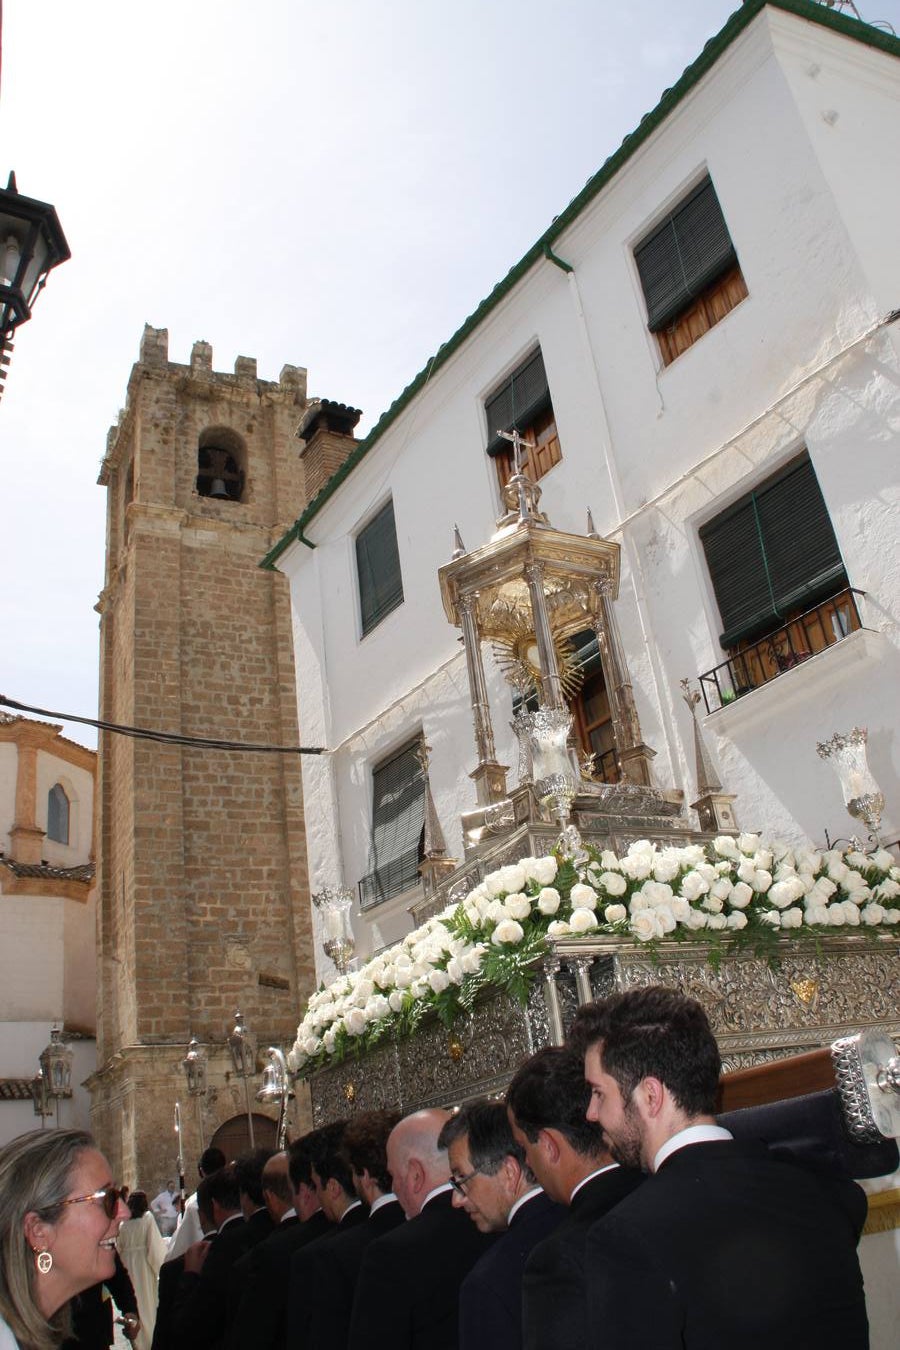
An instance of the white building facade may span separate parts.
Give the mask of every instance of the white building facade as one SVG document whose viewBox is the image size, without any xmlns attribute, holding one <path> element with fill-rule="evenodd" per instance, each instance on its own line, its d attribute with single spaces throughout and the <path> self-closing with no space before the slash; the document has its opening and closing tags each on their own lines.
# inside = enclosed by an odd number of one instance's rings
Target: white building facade
<svg viewBox="0 0 900 1350">
<path fill-rule="evenodd" d="M 501 483 L 509 447 L 495 433 L 514 424 L 534 445 L 527 468 L 542 489 L 541 507 L 557 530 L 584 535 L 589 507 L 598 534 L 621 545 L 621 581 L 615 611 L 654 784 L 695 796 L 693 730 L 679 684 L 686 676 L 707 695 L 698 706 L 707 745 L 742 826 L 791 841 L 850 835 L 838 779 L 816 754 L 816 743 L 857 725 L 868 727 L 869 764 L 887 799 L 882 838 L 900 833 L 900 528 L 898 524 L 900 421 L 900 263 L 900 186 L 886 165 L 900 137 L 900 40 L 803 0 L 751 0 L 740 11 L 353 452 L 266 561 L 289 575 L 292 595 L 301 741 L 330 751 L 303 764 L 311 891 L 340 884 L 358 891 L 357 948 L 364 955 L 409 931 L 409 907 L 421 894 L 415 867 L 422 808 L 413 760 L 421 739 L 430 746 L 429 787 L 451 857 L 463 857 L 461 814 L 476 806 L 471 700 L 464 653 L 442 607 L 437 573 L 453 553 L 454 525 L 468 549 L 488 541 L 502 512 Z M 511 727 L 513 690 L 489 648 L 483 655 L 497 758 L 514 782 L 519 748 Z M 590 698 L 585 674 L 578 730 L 602 777 L 617 773 L 614 735 L 601 684 Z"/>
<path fill-rule="evenodd" d="M 60 726 L 0 713 L 0 1144 L 43 1124 L 32 1098 L 31 1081 L 39 1071 L 39 1060 L 56 1026 L 71 1054 L 71 1097 L 47 1101 L 44 1124 L 90 1128 L 90 1099 L 82 1084 L 96 1066 L 96 984 L 93 822 L 96 753 L 61 736 Z"/>
</svg>

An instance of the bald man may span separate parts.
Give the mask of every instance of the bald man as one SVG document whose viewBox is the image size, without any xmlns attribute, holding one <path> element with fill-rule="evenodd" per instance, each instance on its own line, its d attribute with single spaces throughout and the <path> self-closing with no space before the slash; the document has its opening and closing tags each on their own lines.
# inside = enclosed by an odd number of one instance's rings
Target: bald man
<svg viewBox="0 0 900 1350">
<path fill-rule="evenodd" d="M 393 1189 L 406 1215 L 406 1222 L 369 1245 L 358 1279 L 348 1346 L 350 1350 L 457 1350 L 459 1291 L 462 1280 L 494 1239 L 479 1232 L 463 1211 L 453 1206 L 448 1155 L 437 1143 L 450 1112 L 434 1109 L 417 1112 L 401 1120 L 388 1137 L 387 1160 Z"/>
</svg>

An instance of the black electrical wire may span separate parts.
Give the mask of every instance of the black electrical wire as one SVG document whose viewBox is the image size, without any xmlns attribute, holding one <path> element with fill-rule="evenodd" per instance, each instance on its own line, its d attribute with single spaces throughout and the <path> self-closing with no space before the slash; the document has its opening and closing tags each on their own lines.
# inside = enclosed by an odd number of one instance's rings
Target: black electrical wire
<svg viewBox="0 0 900 1350">
<path fill-rule="evenodd" d="M 273 745 L 248 743 L 200 737 L 193 737 L 141 728 L 66 713 L 56 712 L 24 704 L 0 694 L 0 706 L 57 720 L 94 726 L 100 730 L 160 743 L 215 750 L 281 754 L 318 755 L 325 753 L 325 748 L 300 746 L 289 747 Z"/>
</svg>

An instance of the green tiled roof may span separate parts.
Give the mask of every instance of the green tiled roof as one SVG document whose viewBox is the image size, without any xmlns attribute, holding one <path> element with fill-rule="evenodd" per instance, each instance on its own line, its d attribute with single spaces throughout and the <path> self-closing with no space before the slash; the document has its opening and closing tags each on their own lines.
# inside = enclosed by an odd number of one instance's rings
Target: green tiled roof
<svg viewBox="0 0 900 1350">
<path fill-rule="evenodd" d="M 707 72 L 727 48 L 767 5 L 797 16 L 900 58 L 900 38 L 811 0 L 745 0 L 740 9 L 733 13 L 719 32 L 708 41 L 697 58 L 629 135 L 543 234 L 418 373 L 301 514 L 296 522 L 262 560 L 261 566 L 273 569 L 279 557 L 295 539 L 314 547 L 303 532 L 332 495 L 428 381 L 532 266 L 551 253 L 552 245 Z"/>
</svg>

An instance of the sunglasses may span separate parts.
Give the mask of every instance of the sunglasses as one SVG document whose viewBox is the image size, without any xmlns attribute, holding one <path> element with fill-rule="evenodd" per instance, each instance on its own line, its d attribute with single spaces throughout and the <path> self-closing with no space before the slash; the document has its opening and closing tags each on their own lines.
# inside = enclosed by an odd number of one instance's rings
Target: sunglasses
<svg viewBox="0 0 900 1350">
<path fill-rule="evenodd" d="M 123 1197 L 122 1188 L 109 1186 L 89 1194 L 67 1199 L 62 1202 L 63 1206 L 92 1201 L 101 1203 L 105 1214 L 110 1220 L 115 1216 L 119 1202 Z"/>
</svg>

